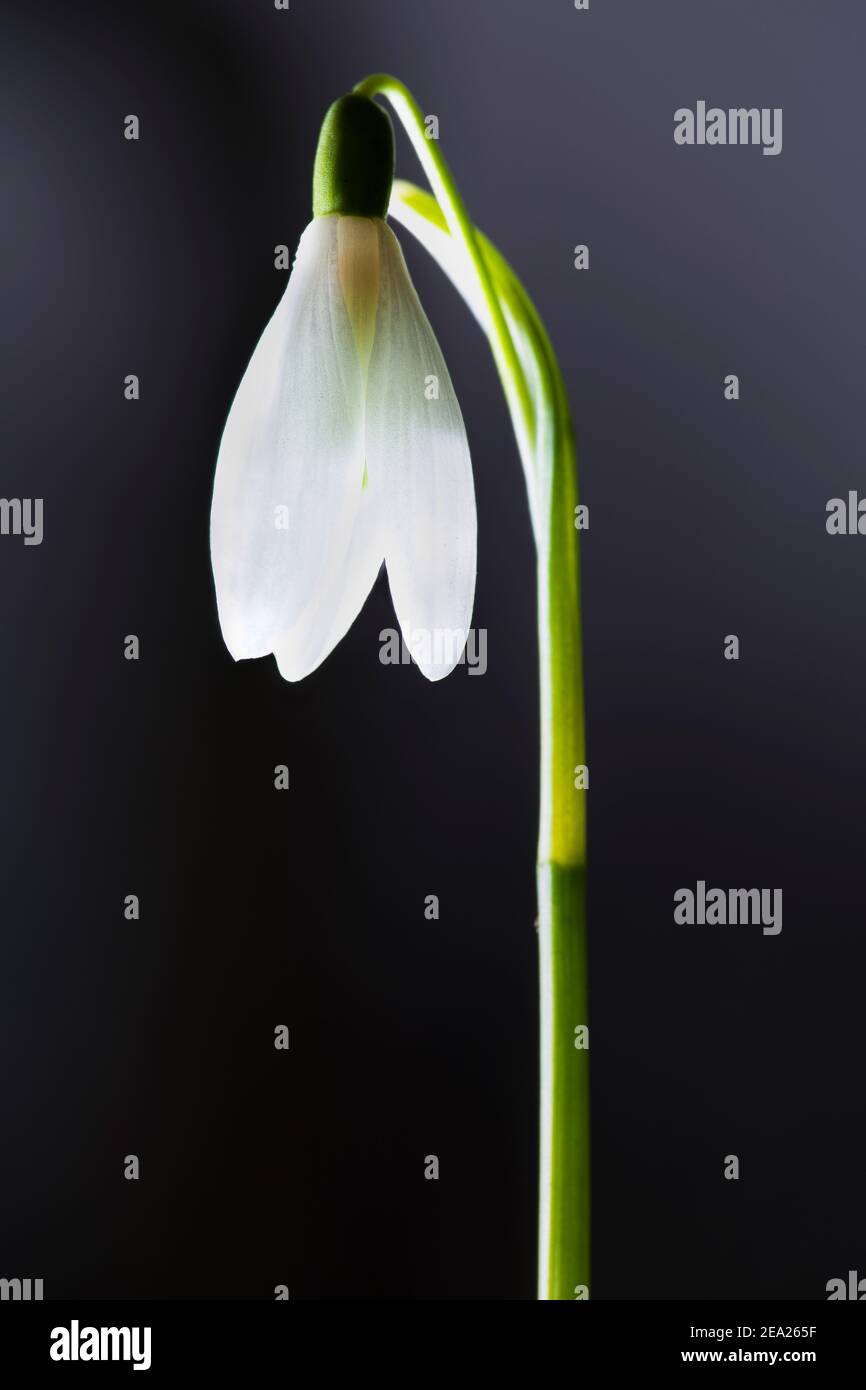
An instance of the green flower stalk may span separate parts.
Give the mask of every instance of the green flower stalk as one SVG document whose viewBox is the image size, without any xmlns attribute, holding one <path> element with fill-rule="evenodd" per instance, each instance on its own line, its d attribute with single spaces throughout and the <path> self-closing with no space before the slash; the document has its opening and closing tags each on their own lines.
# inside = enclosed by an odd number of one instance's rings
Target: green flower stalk
<svg viewBox="0 0 866 1390">
<path fill-rule="evenodd" d="M 236 660 L 273 654 L 286 680 L 302 680 L 324 660 L 355 620 L 384 561 L 404 640 L 422 674 L 434 682 L 448 675 L 459 660 L 471 619 L 476 573 L 476 513 L 468 441 L 447 368 L 387 218 L 406 225 L 453 280 L 488 337 L 513 424 L 536 544 L 540 691 L 540 815 L 537 873 L 540 1004 L 540 1178 L 538 1298 L 546 1301 L 589 1297 L 589 1097 L 585 923 L 585 794 L 575 773 L 585 765 L 575 444 L 566 390 L 548 335 L 522 284 L 494 245 L 472 224 L 437 142 L 427 139 L 423 114 L 405 85 L 390 76 L 374 75 L 332 105 L 322 126 L 313 178 L 313 219 L 301 238 L 289 283 L 250 360 L 227 419 L 217 463 L 211 519 L 211 551 L 220 621 L 226 645 Z M 374 98 L 385 97 L 409 134 L 433 193 L 393 179 L 395 158 L 392 122 Z M 441 634 L 461 636 L 457 647 L 439 648 Z M 418 388 L 424 381 L 436 383 L 432 396 Z"/>
<path fill-rule="evenodd" d="M 354 88 L 359 95 L 386 97 L 405 128 L 433 190 L 433 197 L 403 182 L 395 183 L 389 214 L 414 232 L 453 280 L 487 334 L 506 397 L 525 474 L 536 548 L 541 734 L 540 816 L 537 871 L 540 1004 L 539 1300 L 586 1299 L 589 1295 L 590 1219 L 589 1065 L 585 895 L 586 839 L 585 792 L 577 789 L 576 770 L 586 764 L 581 635 L 575 438 L 565 386 L 548 335 L 524 287 L 498 250 L 473 226 L 438 144 L 427 139 L 423 114 L 408 89 L 392 76 L 374 75 Z"/>
</svg>

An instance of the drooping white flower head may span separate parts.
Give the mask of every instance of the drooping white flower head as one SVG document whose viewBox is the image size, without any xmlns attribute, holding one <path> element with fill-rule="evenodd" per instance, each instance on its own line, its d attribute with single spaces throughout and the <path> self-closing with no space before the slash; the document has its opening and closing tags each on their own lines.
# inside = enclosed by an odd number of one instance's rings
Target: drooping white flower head
<svg viewBox="0 0 866 1390">
<path fill-rule="evenodd" d="M 393 168 L 392 142 L 387 187 L 369 192 L 353 141 L 336 141 L 326 119 L 317 160 L 315 215 L 303 234 L 285 293 L 253 353 L 231 408 L 219 447 L 211 517 L 211 551 L 220 621 L 226 645 L 236 660 L 274 653 L 282 676 L 296 682 L 314 670 L 340 641 L 362 607 L 384 560 L 402 637 L 426 677 L 438 681 L 458 664 L 471 621 L 476 573 L 476 511 L 470 457 L 462 416 L 440 348 L 415 292 L 399 244 L 384 219 Z M 362 114 L 359 137 L 366 140 L 364 121 L 388 122 L 385 111 L 365 98 L 349 97 L 342 104 L 362 102 L 377 115 Z M 328 179 L 321 175 L 323 144 L 330 161 Z M 351 130 L 359 130 L 354 108 Z"/>
</svg>

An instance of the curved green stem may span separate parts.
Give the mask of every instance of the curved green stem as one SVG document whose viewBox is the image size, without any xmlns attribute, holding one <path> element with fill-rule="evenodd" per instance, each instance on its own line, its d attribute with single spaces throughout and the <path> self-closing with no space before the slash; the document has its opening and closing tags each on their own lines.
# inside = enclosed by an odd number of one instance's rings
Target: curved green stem
<svg viewBox="0 0 866 1390">
<path fill-rule="evenodd" d="M 443 212 L 452 237 L 463 248 L 469 266 L 476 276 L 490 315 L 493 330 L 490 339 L 494 357 L 522 452 L 526 442 L 520 436 L 525 433 L 530 444 L 533 438 L 532 409 L 529 387 L 501 309 L 490 275 L 478 245 L 474 227 L 458 191 L 452 174 L 439 149 L 438 142 L 427 138 L 424 115 L 408 88 L 395 77 L 385 74 L 374 74 L 356 85 L 353 91 L 370 98 L 379 95 L 387 98 L 401 121 Z"/>
<path fill-rule="evenodd" d="M 540 817 L 537 873 L 541 1035 L 540 1106 L 539 1300 L 571 1300 L 588 1296 L 590 1215 L 588 1022 L 585 928 L 586 791 L 577 789 L 576 769 L 586 765 L 578 550 L 575 514 L 577 499 L 575 440 L 565 385 L 546 330 L 524 287 L 497 249 L 472 225 L 437 145 L 426 139 L 423 114 L 406 88 L 394 78 L 375 75 L 354 89 L 368 96 L 387 95 L 406 128 L 437 197 L 402 182 L 395 184 L 390 212 L 411 227 L 454 280 L 487 332 L 510 410 L 527 477 L 537 556 L 541 739 Z M 465 254 L 455 266 L 454 244 L 462 246 Z"/>
</svg>

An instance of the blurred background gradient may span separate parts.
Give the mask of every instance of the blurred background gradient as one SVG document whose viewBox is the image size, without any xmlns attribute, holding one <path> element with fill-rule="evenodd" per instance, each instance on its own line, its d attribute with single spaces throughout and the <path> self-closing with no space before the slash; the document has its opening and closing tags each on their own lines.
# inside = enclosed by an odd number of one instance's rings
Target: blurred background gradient
<svg viewBox="0 0 866 1390">
<path fill-rule="evenodd" d="M 2 795 L 0 799 L 0 1276 L 43 1277 L 46 1297 L 268 1299 L 282 1282 L 296 1299 L 506 1300 L 534 1298 L 537 1106 L 534 846 L 538 803 L 533 551 L 519 463 L 487 346 L 452 288 L 405 233 L 400 240 L 456 383 L 473 451 L 480 523 L 475 627 L 488 629 L 488 673 L 429 685 L 414 668 L 379 664 L 379 631 L 395 625 L 384 573 L 346 641 L 306 683 L 284 684 L 271 659 L 235 666 L 220 640 L 208 559 L 208 511 L 217 446 L 235 386 L 287 279 L 274 268 L 274 245 L 295 245 L 309 218 L 313 149 L 326 106 L 369 71 L 394 71 L 440 121 L 440 141 L 472 214 L 520 273 L 550 330 L 572 396 L 590 528 L 583 541 L 589 767 L 595 1298 L 608 1299 L 824 1299 L 827 1279 L 866 1269 L 863 1067 L 866 538 L 826 535 L 826 500 L 865 486 L 862 5 L 801 0 L 620 0 L 576 13 L 570 0 L 293 0 L 287 13 L 268 3 L 64 4 L 0 5 L 2 496 L 45 498 L 42 546 L 0 536 Z M 784 108 L 784 152 L 676 147 L 672 113 L 697 102 Z M 696 882 L 784 889 L 784 931 L 674 926 L 673 892 Z M 741 661 L 722 660 L 725 634 L 740 635 Z M 125 894 L 141 895 L 141 921 L 123 920 Z M 397 172 L 420 178 L 402 135 Z M 290 766 L 291 791 L 274 792 L 274 764 Z M 141 1181 L 123 1180 L 125 1154 L 140 1156 Z M 723 400 L 726 374 L 740 375 L 741 401 Z M 590 271 L 572 268 L 577 243 L 590 245 Z M 272 1048 L 278 1023 L 292 1030 L 288 1054 Z M 126 374 L 140 375 L 141 400 L 124 400 Z M 122 659 L 128 633 L 142 642 L 138 664 Z M 424 1155 L 437 1154 L 441 1180 L 424 1181 Z M 425 895 L 440 896 L 440 921 L 424 920 Z M 722 1178 L 729 1153 L 740 1155 L 740 1181 Z M 122 138 L 128 113 L 142 123 L 137 144 Z"/>
</svg>

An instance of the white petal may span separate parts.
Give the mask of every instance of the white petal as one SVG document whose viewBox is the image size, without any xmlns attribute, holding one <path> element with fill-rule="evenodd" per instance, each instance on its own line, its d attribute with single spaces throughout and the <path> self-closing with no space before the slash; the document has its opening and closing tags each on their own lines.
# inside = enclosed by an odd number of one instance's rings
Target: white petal
<svg viewBox="0 0 866 1390">
<path fill-rule="evenodd" d="M 417 191 L 412 185 L 396 179 L 389 208 L 389 216 L 410 231 L 446 274 L 487 336 L 492 332 L 491 316 L 474 271 L 463 248 L 456 243 L 448 230 L 435 224 L 414 205 L 413 196 Z M 544 437 L 549 426 L 545 387 L 541 380 L 536 350 L 528 325 L 522 318 L 516 318 L 506 295 L 500 293 L 499 302 L 521 364 L 527 376 L 533 407 L 533 414 L 541 443 L 535 442 L 539 455 L 543 457 Z M 525 472 L 530 510 L 534 520 L 536 513 L 533 445 L 521 427 L 519 419 L 512 419 Z M 483 255 L 485 238 L 476 230 Z M 495 278 L 495 268 L 488 260 L 488 267 Z"/>
<path fill-rule="evenodd" d="M 390 218 L 399 222 L 416 238 L 443 270 L 461 295 L 485 333 L 490 333 L 490 314 L 473 269 L 468 263 L 464 249 L 455 242 L 447 229 L 437 226 L 415 208 L 407 198 L 399 196 L 401 185 L 396 181 L 388 212 Z"/>
<path fill-rule="evenodd" d="M 425 676 L 436 681 L 449 673 L 460 658 L 471 621 L 476 575 L 476 509 L 470 457 L 462 416 L 444 359 L 412 284 L 398 242 L 384 222 L 380 226 L 380 286 L 376 333 L 369 366 L 366 437 L 370 489 L 379 506 L 384 528 L 385 558 L 393 601 L 406 645 Z"/>
<path fill-rule="evenodd" d="M 230 411 L 220 445 L 211 514 L 211 550 L 221 627 L 227 646 L 236 659 L 267 654 L 278 634 L 287 632 L 304 613 L 335 556 L 345 552 L 360 500 L 364 466 L 362 371 L 340 280 L 337 216 L 314 219 L 303 234 L 286 291 L 254 351 Z"/>
<path fill-rule="evenodd" d="M 334 563 L 321 585 L 315 598 L 289 633 L 275 642 L 273 649 L 281 675 L 288 681 L 299 681 L 315 670 L 341 640 L 359 613 L 376 579 L 383 561 L 382 531 L 369 486 L 363 492 L 346 556 Z"/>
</svg>

